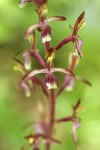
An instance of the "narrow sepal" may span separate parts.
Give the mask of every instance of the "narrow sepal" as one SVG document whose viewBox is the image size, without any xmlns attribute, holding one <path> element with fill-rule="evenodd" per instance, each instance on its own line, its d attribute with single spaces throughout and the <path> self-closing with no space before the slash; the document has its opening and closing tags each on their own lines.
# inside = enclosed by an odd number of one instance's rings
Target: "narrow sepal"
<svg viewBox="0 0 100 150">
<path fill-rule="evenodd" d="M 56 72 L 60 72 L 70 76 L 74 78 L 75 78 L 75 76 L 73 72 L 68 69 L 64 68 L 51 68 L 51 72 L 53 73 Z"/>
<path fill-rule="evenodd" d="M 37 69 L 28 73 L 24 76 L 23 76 L 22 80 L 26 80 L 29 79 L 38 74 L 43 74 L 41 73 L 45 74 L 49 71 L 46 69 Z"/>
<path fill-rule="evenodd" d="M 67 19 L 65 17 L 61 16 L 53 16 L 51 17 L 46 20 L 48 23 L 54 21 L 65 21 Z"/>
<path fill-rule="evenodd" d="M 74 77 L 78 80 L 79 80 L 84 83 L 90 86 L 92 86 L 91 82 L 90 82 L 87 80 L 79 76 Z"/>
<path fill-rule="evenodd" d="M 32 35 L 32 32 L 36 29 L 40 27 L 40 24 L 33 24 L 35 25 L 31 25 L 27 30 L 25 34 L 25 38 L 28 38 L 31 33 Z"/>
<path fill-rule="evenodd" d="M 73 31 L 73 35 L 77 35 L 78 30 L 81 28 L 85 21 L 85 17 L 84 19 L 85 15 L 85 12 L 83 11 L 79 17 L 77 19 L 74 26 Z"/>
<path fill-rule="evenodd" d="M 72 126 L 72 136 L 74 141 L 76 142 L 78 140 L 77 131 L 77 130 L 80 126 L 80 122 L 79 121 L 75 121 Z"/>
</svg>

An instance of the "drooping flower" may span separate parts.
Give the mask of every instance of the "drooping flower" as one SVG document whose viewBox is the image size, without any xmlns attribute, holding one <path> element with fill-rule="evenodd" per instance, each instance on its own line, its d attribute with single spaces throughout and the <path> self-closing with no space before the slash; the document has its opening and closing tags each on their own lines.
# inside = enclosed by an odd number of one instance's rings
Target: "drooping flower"
<svg viewBox="0 0 100 150">
<path fill-rule="evenodd" d="M 78 36 L 78 32 L 85 24 L 85 12 L 83 11 L 79 17 L 77 19 L 73 28 L 70 24 L 70 27 L 72 31 L 72 35 L 71 35 L 63 40 L 59 43 L 58 44 L 55 48 L 57 50 L 59 50 L 61 47 L 70 42 L 73 42 L 74 44 L 74 50 L 73 54 L 76 55 L 80 55 L 78 56 L 82 57 L 82 53 L 81 49 L 83 45 L 83 43 L 82 39 Z"/>
<path fill-rule="evenodd" d="M 80 123 L 81 119 L 77 116 L 79 112 L 80 113 L 84 111 L 84 109 L 80 104 L 80 102 L 82 101 L 78 100 L 75 106 L 74 105 L 72 109 L 73 111 L 71 116 L 67 116 L 67 117 L 55 120 L 55 122 L 59 122 L 57 123 L 64 122 L 72 122 L 72 136 L 74 141 L 77 141 L 78 137 L 77 139 L 77 130 L 80 126 Z"/>
</svg>

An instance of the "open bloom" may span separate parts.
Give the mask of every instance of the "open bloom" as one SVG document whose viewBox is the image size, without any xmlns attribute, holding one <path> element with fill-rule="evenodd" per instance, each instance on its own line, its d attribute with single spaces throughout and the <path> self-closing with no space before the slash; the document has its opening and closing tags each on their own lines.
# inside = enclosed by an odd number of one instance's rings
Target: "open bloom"
<svg viewBox="0 0 100 150">
<path fill-rule="evenodd" d="M 38 74 L 46 74 L 45 82 L 45 86 L 46 85 L 48 89 L 52 89 L 57 88 L 57 80 L 54 76 L 53 73 L 58 72 L 60 72 L 68 75 L 69 76 L 74 77 L 72 78 L 76 77 L 74 75 L 70 70 L 62 68 L 50 68 L 50 70 L 47 69 L 49 68 L 46 68 L 42 69 L 37 69 L 30 72 L 26 74 L 23 78 L 23 80 L 32 79 L 32 77 L 33 77 Z"/>
<path fill-rule="evenodd" d="M 71 35 L 63 40 L 59 43 L 58 44 L 55 48 L 57 50 L 58 50 L 63 46 L 69 42 L 73 42 L 74 44 L 74 50 L 73 54 L 76 55 L 78 54 L 81 58 L 82 57 L 82 53 L 81 49 L 83 45 L 83 43 L 82 39 L 78 36 L 78 32 L 85 24 L 85 18 L 84 20 L 85 16 L 85 12 L 83 11 L 77 19 L 73 28 L 70 24 L 70 27 L 72 31 L 72 35 Z"/>
<path fill-rule="evenodd" d="M 75 38 L 73 42 L 74 42 L 74 54 L 77 55 L 77 52 L 81 58 L 82 57 L 82 53 L 81 49 L 83 45 L 83 43 L 82 39 L 78 36 L 78 32 L 85 24 L 85 12 L 83 11 L 82 13 L 77 19 L 75 23 L 74 28 L 70 26 L 73 32 L 72 34 Z"/>
<path fill-rule="evenodd" d="M 34 84 L 36 84 L 41 87 L 45 95 L 48 96 L 47 90 L 44 85 L 42 81 L 38 78 L 36 77 L 32 77 L 31 80 L 29 79 L 26 81 L 21 80 L 20 83 L 20 87 L 24 90 L 27 97 L 30 97 L 32 92 L 34 92 Z M 20 71 L 23 75 L 27 74 L 27 70 L 22 62 L 21 62 L 15 58 L 14 57 L 14 61 L 16 65 L 14 67 L 15 72 L 16 71 Z"/>
<path fill-rule="evenodd" d="M 33 32 L 34 31 L 37 29 L 38 30 L 41 32 L 42 32 L 42 42 L 45 43 L 51 41 L 52 37 L 51 32 L 51 28 L 48 24 L 49 22 L 56 21 L 62 21 L 66 20 L 66 18 L 61 16 L 54 16 L 48 19 L 44 19 L 44 20 L 39 22 L 39 23 L 32 25 L 27 29 L 25 36 L 25 38 L 28 38 Z"/>
<path fill-rule="evenodd" d="M 58 95 L 56 96 L 60 95 L 63 90 L 66 89 L 66 91 L 72 91 L 74 87 L 75 83 L 75 80 L 78 80 L 90 86 L 91 86 L 91 83 L 87 80 L 79 76 L 75 75 L 75 78 L 70 77 L 72 76 L 67 76 L 65 75 L 63 83 L 61 87 L 57 93 L 56 95 Z M 68 64 L 69 62 L 68 67 L 71 72 L 74 72 L 76 67 L 77 67 L 77 66 L 79 62 L 79 56 L 77 55 L 72 54 L 74 53 L 70 53 L 68 59 Z"/>
<path fill-rule="evenodd" d="M 75 106 L 74 105 L 72 109 L 73 109 L 72 115 L 67 117 L 56 120 L 54 121 L 59 123 L 62 122 L 70 122 L 71 120 L 72 124 L 72 136 L 74 141 L 77 141 L 77 130 L 80 126 L 80 123 L 81 119 L 76 115 L 79 113 L 84 111 L 84 109 L 80 104 L 81 101 L 79 99 Z"/>
</svg>

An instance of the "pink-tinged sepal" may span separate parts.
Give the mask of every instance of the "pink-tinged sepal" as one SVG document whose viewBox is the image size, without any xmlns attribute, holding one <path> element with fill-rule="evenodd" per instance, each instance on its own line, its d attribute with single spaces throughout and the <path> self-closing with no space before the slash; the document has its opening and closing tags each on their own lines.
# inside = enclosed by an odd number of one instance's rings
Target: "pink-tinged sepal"
<svg viewBox="0 0 100 150">
<path fill-rule="evenodd" d="M 38 74 L 45 74 L 49 71 L 46 69 L 37 69 L 33 71 L 31 71 L 25 75 L 23 76 L 22 80 L 26 80 L 31 78 Z"/>
<path fill-rule="evenodd" d="M 53 16 L 46 20 L 48 23 L 54 21 L 65 21 L 67 19 L 65 17 L 61 16 Z"/>
<path fill-rule="evenodd" d="M 73 121 L 72 130 L 72 136 L 74 141 L 76 142 L 78 140 L 77 131 L 77 130 L 80 126 L 80 122 L 79 121 L 75 121 L 74 123 Z"/>
<path fill-rule="evenodd" d="M 74 50 L 73 55 L 77 56 L 78 54 L 80 57 L 80 59 L 83 55 L 83 53 L 81 49 L 83 45 L 83 40 L 78 36 L 75 40 Z"/>
<path fill-rule="evenodd" d="M 58 91 L 56 95 L 57 96 L 58 96 L 65 90 L 69 92 L 71 92 L 73 90 L 74 86 L 74 78 L 73 78 L 69 76 L 65 76 L 62 86 Z"/>
<path fill-rule="evenodd" d="M 77 19 L 74 26 L 73 31 L 73 35 L 75 35 L 76 36 L 78 32 L 85 24 L 85 12 L 83 11 Z"/>
<path fill-rule="evenodd" d="M 69 77 L 67 77 L 66 80 L 66 85 L 65 90 L 69 92 L 70 92 L 74 89 L 75 83 L 73 78 Z"/>
<path fill-rule="evenodd" d="M 28 2 L 33 2 L 35 0 L 20 0 L 19 5 L 20 8 L 23 8 L 27 3 Z"/>
<path fill-rule="evenodd" d="M 51 68 L 51 70 L 50 70 L 52 73 L 57 72 L 59 72 L 67 75 L 73 78 L 75 78 L 75 76 L 73 72 L 68 69 L 64 68 Z"/>
<path fill-rule="evenodd" d="M 21 81 L 20 86 L 25 92 L 26 97 L 31 97 L 32 93 L 34 90 L 34 88 L 31 80 L 29 80 L 26 82 Z"/>
<path fill-rule="evenodd" d="M 73 53 L 69 53 L 68 62 L 68 68 L 72 71 L 74 71 L 77 66 L 79 62 L 79 56 L 77 55 L 73 55 Z"/>
<path fill-rule="evenodd" d="M 38 24 L 33 24 L 35 25 L 31 25 L 27 30 L 25 34 L 25 38 L 27 39 L 33 32 L 33 31 L 37 29 L 42 25 Z"/>
<path fill-rule="evenodd" d="M 75 55 L 79 55 L 80 57 L 80 59 L 83 55 L 81 48 L 82 48 L 83 44 L 83 43 L 82 39 L 78 36 L 78 32 L 85 24 L 85 12 L 83 11 L 79 17 L 77 19 L 75 23 L 74 28 L 70 26 L 71 29 L 73 33 L 72 34 L 75 38 L 75 40 L 73 40 L 74 44 L 74 50 L 73 54 Z"/>
<path fill-rule="evenodd" d="M 32 66 L 31 61 L 31 56 L 29 51 L 25 51 L 27 52 L 24 52 L 22 56 L 24 60 L 24 66 L 26 70 L 31 70 L 31 64 Z"/>
<path fill-rule="evenodd" d="M 26 5 L 27 1 L 25 0 L 20 0 L 19 5 L 20 8 L 22 8 Z"/>
</svg>

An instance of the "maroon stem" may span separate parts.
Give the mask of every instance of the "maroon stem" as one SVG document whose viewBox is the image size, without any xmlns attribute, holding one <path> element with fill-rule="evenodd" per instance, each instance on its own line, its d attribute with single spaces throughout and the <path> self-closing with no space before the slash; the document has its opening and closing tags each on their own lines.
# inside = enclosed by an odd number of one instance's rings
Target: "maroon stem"
<svg viewBox="0 0 100 150">
<path fill-rule="evenodd" d="M 48 139 L 51 137 L 54 124 L 54 119 L 55 121 L 54 117 L 55 119 L 55 101 L 54 90 L 52 89 L 50 90 L 49 101 L 49 107 L 48 105 L 49 109 L 49 119 L 48 130 L 47 135 Z M 46 150 L 50 150 L 51 143 L 50 145 L 49 141 L 46 145 Z"/>
<path fill-rule="evenodd" d="M 68 37 L 61 41 L 61 42 L 53 49 L 58 50 L 63 46 L 68 43 L 72 41 L 74 41 L 75 37 L 72 35 Z"/>
<path fill-rule="evenodd" d="M 46 51 L 50 50 L 51 47 L 50 42 L 46 42 L 45 45 L 45 47 Z"/>
<path fill-rule="evenodd" d="M 55 117 L 54 119 L 55 115 L 55 98 L 54 91 L 55 90 L 51 89 L 49 95 L 48 102 L 49 102 L 48 106 L 49 110 L 49 116 L 48 127 L 47 134 L 46 132 L 48 141 L 46 144 L 46 150 L 50 150 L 51 142 L 50 144 L 49 140 L 51 137 L 54 123 Z M 46 52 L 50 50 L 51 46 L 50 41 L 45 43 L 44 44 L 45 50 Z M 46 18 L 46 16 L 44 16 L 41 18 L 41 22 L 45 22 L 44 21 Z M 49 68 L 49 63 L 47 66 L 48 70 Z"/>
</svg>

